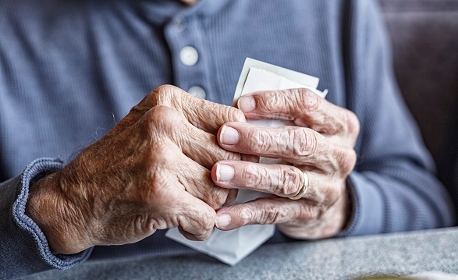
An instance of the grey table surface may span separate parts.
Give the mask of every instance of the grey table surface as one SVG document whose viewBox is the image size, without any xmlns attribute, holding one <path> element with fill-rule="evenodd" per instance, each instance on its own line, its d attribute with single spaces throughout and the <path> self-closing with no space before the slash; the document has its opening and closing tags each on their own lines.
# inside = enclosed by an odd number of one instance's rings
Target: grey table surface
<svg viewBox="0 0 458 280">
<path fill-rule="evenodd" d="M 233 267 L 224 264 L 210 257 L 199 253 L 179 256 L 155 258 L 131 259 L 124 260 L 88 262 L 65 271 L 54 270 L 30 276 L 23 279 L 355 279 L 363 276 L 388 275 L 408 275 L 428 271 L 438 271 L 450 274 L 458 274 L 458 228 L 448 228 L 448 229 L 430 230 L 414 232 L 333 239 L 319 241 L 264 245 Z"/>
</svg>

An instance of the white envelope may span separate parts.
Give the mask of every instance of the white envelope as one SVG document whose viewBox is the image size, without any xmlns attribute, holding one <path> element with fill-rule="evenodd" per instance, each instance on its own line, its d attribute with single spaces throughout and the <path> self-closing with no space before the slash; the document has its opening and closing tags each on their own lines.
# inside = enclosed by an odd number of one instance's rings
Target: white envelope
<svg viewBox="0 0 458 280">
<path fill-rule="evenodd" d="M 192 241 L 187 239 L 181 234 L 177 228 L 170 229 L 166 232 L 166 236 L 176 241 L 196 250 L 207 254 L 229 265 L 235 265 L 242 259 L 248 255 L 262 244 L 268 239 L 273 236 L 275 229 L 275 225 L 248 225 L 238 229 L 227 231 L 222 231 L 216 228 L 210 238 L 204 241 Z M 237 204 L 252 200 L 262 196 L 267 196 L 264 194 L 246 190 L 239 190 L 237 198 L 232 204 Z"/>
<path fill-rule="evenodd" d="M 240 228 L 228 231 L 221 231 L 216 228 L 209 240 L 203 241 L 192 241 L 187 239 L 175 228 L 168 230 L 166 236 L 189 247 L 214 257 L 230 265 L 235 265 L 261 245 L 274 234 L 275 229 L 275 225 L 248 225 Z M 327 92 L 323 92 L 316 90 L 319 82 L 318 78 L 276 66 L 249 58 L 247 58 L 244 64 L 235 92 L 233 105 L 236 106 L 238 100 L 243 94 L 264 90 L 278 90 L 292 88 L 307 88 L 312 89 L 315 93 L 324 98 Z M 265 195 L 266 194 L 247 190 L 240 190 L 237 198 L 234 203 L 241 203 L 252 200 Z M 251 120 L 247 122 L 260 126 L 275 126 L 294 125 L 292 122 L 279 120 Z M 282 160 L 267 158 L 261 158 L 259 162 L 271 164 L 280 162 Z"/>
</svg>

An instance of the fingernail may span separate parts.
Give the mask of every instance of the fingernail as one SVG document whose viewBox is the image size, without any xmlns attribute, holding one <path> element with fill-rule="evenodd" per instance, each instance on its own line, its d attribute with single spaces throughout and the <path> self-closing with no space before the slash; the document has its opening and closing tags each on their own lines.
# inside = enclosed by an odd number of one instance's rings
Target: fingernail
<svg viewBox="0 0 458 280">
<path fill-rule="evenodd" d="M 239 135 L 238 131 L 228 126 L 224 126 L 221 132 L 220 136 L 220 140 L 222 144 L 226 144 L 230 145 L 237 144 L 239 140 Z"/>
<path fill-rule="evenodd" d="M 231 216 L 227 214 L 221 214 L 223 215 L 218 215 L 216 221 L 216 227 L 220 229 L 224 229 L 226 227 L 230 225 L 231 220 Z"/>
<path fill-rule="evenodd" d="M 251 96 L 243 96 L 245 97 L 241 97 L 238 102 L 238 108 L 244 112 L 250 112 L 254 110 L 256 105 L 254 98 Z"/>
<path fill-rule="evenodd" d="M 220 182 L 226 182 L 231 180 L 234 176 L 234 168 L 231 166 L 222 164 L 218 164 L 217 166 L 216 173 L 217 181 Z"/>
</svg>

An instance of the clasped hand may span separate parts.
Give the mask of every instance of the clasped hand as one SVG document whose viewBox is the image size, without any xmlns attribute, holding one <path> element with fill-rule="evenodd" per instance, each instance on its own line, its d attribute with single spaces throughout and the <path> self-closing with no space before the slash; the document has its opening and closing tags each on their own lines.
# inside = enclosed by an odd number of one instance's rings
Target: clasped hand
<svg viewBox="0 0 458 280">
<path fill-rule="evenodd" d="M 152 234 L 157 230 L 178 227 L 187 238 L 194 240 L 203 240 L 208 238 L 213 231 L 216 217 L 215 210 L 235 199 L 237 191 L 218 187 L 212 181 L 210 171 L 213 165 L 220 160 L 241 160 L 240 154 L 223 150 L 216 142 L 217 129 L 226 122 L 244 122 L 245 118 L 242 112 L 235 108 L 217 104 L 194 97 L 175 87 L 166 85 L 158 88 L 149 94 L 137 105 L 103 138 L 86 148 L 62 170 L 47 176 L 31 187 L 26 213 L 38 224 L 45 234 L 51 249 L 54 253 L 69 254 L 76 253 L 96 245 L 106 245 L 123 244 L 136 242 Z"/>
<path fill-rule="evenodd" d="M 270 194 L 270 197 L 264 197 L 241 204 L 224 207 L 219 210 L 216 225 L 219 229 L 228 230 L 251 224 L 277 224 L 279 229 L 288 236 L 300 239 L 313 239 L 329 237 L 339 232 L 346 224 L 349 211 L 349 200 L 346 188 L 346 179 L 355 166 L 356 158 L 354 147 L 359 131 L 359 122 L 355 114 L 343 108 L 338 107 L 319 97 L 308 89 L 293 89 L 279 91 L 259 92 L 242 96 L 237 103 L 248 119 L 273 119 L 292 120 L 296 126 L 288 126 L 272 128 L 258 127 L 240 122 L 225 123 L 218 132 L 218 143 L 226 150 L 238 153 L 282 159 L 285 164 L 265 164 L 227 160 L 218 162 L 212 169 L 212 177 L 218 186 L 228 189 L 247 189 Z M 302 199 L 292 200 L 301 190 L 305 183 L 310 186 Z"/>
<path fill-rule="evenodd" d="M 230 230 L 248 224 L 276 224 L 285 234 L 297 238 L 320 238 L 333 235 L 344 226 L 348 209 L 345 180 L 355 165 L 356 157 L 353 149 L 359 130 L 358 120 L 351 111 L 335 106 L 306 89 L 297 89 L 281 91 L 258 92 L 241 98 L 238 105 L 241 110 L 196 98 L 175 87 L 166 85 L 158 88 L 149 94 L 103 138 L 86 148 L 63 169 L 45 177 L 31 186 L 26 212 L 43 230 L 53 253 L 68 254 L 76 253 L 96 245 L 111 245 L 137 242 L 158 230 L 176 227 L 190 240 L 205 240 L 210 236 L 215 226 L 223 230 Z M 270 118 L 292 120 L 297 125 L 274 128 L 256 127 L 247 123 L 245 118 L 256 119 Z M 272 195 L 241 204 L 228 206 L 235 198 L 239 189 L 247 189 L 267 193 Z M 303 171 L 307 172 L 311 186 L 305 197 L 298 200 L 290 200 L 304 185 Z M 282 158 L 286 164 L 265 165 L 255 162 L 258 157 Z"/>
</svg>

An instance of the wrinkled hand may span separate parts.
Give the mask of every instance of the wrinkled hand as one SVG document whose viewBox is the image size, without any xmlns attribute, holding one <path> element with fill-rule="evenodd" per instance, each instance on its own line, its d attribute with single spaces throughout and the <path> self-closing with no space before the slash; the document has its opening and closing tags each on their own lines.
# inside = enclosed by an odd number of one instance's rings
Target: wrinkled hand
<svg viewBox="0 0 458 280">
<path fill-rule="evenodd" d="M 313 239 L 329 237 L 339 232 L 346 225 L 349 199 L 346 190 L 346 178 L 355 166 L 356 155 L 353 149 L 359 132 L 359 122 L 356 116 L 350 111 L 332 104 L 306 89 L 292 89 L 280 91 L 258 92 L 240 98 L 238 105 L 248 119 L 274 119 L 293 120 L 296 126 L 286 126 L 273 128 L 257 127 L 247 123 L 228 123 L 222 126 L 218 135 L 218 140 L 222 148 L 230 151 L 274 158 L 280 158 L 290 164 L 274 164 L 270 165 L 246 162 L 238 162 L 227 160 L 216 163 L 212 170 L 213 181 L 219 186 L 229 189 L 239 188 L 253 190 L 274 195 L 267 198 L 261 198 L 241 204 L 225 207 L 219 210 L 216 225 L 219 229 L 226 230 L 237 228 L 247 224 L 277 224 L 279 229 L 288 236 L 301 239 Z M 299 193 L 306 180 L 303 171 L 308 174 L 310 186 L 304 197 L 298 200 L 289 199 Z"/>
<path fill-rule="evenodd" d="M 216 133 L 222 124 L 229 121 L 246 121 L 243 113 L 237 109 L 196 98 L 173 86 L 161 86 L 146 96 L 119 124 L 100 140 L 82 151 L 78 156 L 62 170 L 47 176 L 32 186 L 26 211 L 37 223 L 44 232 L 54 253 L 75 253 L 96 245 L 105 245 L 133 243 L 153 234 L 156 230 L 177 227 L 190 239 L 201 240 L 208 238 L 212 233 L 216 216 L 215 210 L 234 199 L 237 191 L 216 187 L 212 181 L 210 171 L 215 162 L 225 159 L 239 160 L 241 155 L 226 151 L 219 147 L 216 140 Z"/>
</svg>

